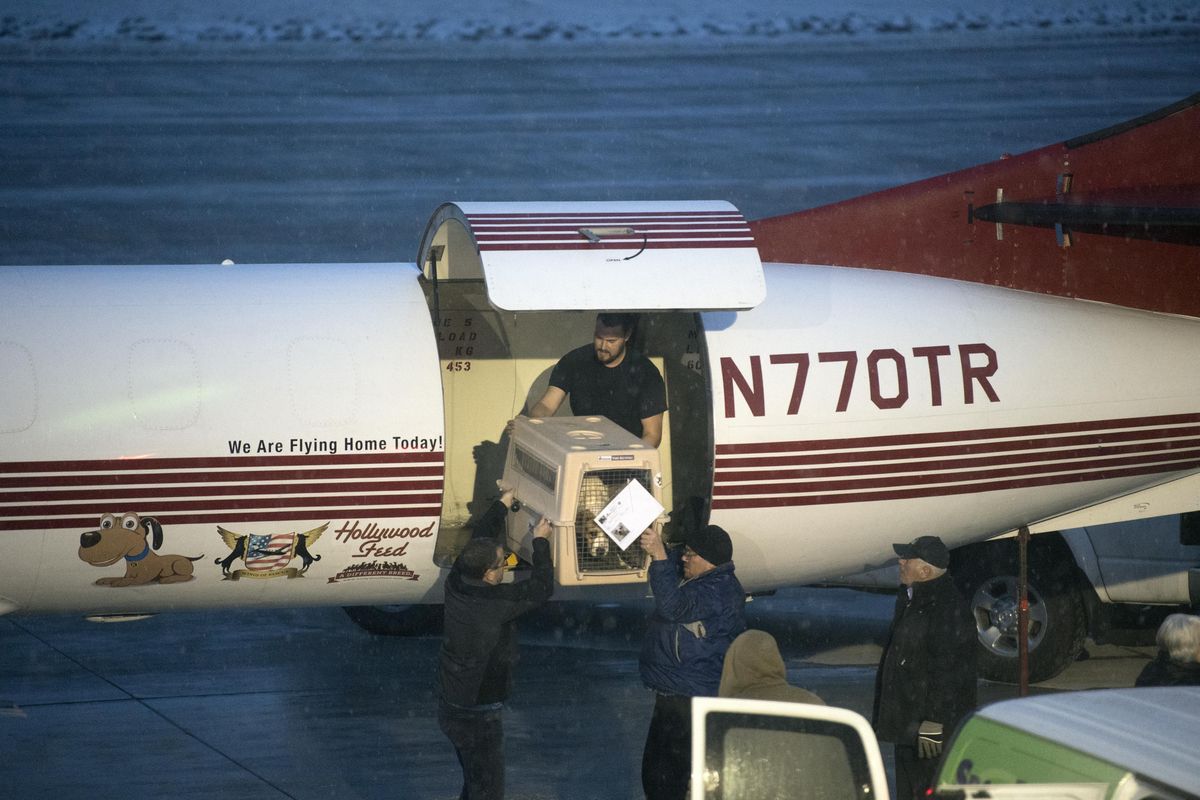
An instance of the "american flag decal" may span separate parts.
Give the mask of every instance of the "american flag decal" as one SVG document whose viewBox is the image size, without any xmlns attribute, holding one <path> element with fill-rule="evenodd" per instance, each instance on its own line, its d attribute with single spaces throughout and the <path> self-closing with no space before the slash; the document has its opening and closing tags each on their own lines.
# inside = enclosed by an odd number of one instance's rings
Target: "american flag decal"
<svg viewBox="0 0 1200 800">
<path fill-rule="evenodd" d="M 284 568 L 293 558 L 295 554 L 296 533 L 283 534 L 253 535 L 249 536 L 246 555 L 244 561 L 248 569 L 258 572 Z"/>
</svg>

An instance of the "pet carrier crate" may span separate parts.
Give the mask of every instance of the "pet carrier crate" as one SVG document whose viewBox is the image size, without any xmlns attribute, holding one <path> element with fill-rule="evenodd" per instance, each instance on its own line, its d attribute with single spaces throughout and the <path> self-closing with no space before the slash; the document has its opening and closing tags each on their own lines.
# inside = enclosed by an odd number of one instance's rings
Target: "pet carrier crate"
<svg viewBox="0 0 1200 800">
<path fill-rule="evenodd" d="M 540 516 L 548 517 L 554 528 L 551 544 L 557 582 L 562 586 L 637 582 L 645 579 L 648 557 L 638 537 L 623 549 L 596 524 L 595 518 L 630 481 L 636 481 L 662 504 L 659 452 L 603 416 L 516 419 L 503 476 L 503 485 L 512 487 L 523 508 L 508 517 L 508 547 L 529 560 L 532 546 L 531 525 Z M 660 530 L 667 517 L 663 513 L 652 524 Z"/>
</svg>

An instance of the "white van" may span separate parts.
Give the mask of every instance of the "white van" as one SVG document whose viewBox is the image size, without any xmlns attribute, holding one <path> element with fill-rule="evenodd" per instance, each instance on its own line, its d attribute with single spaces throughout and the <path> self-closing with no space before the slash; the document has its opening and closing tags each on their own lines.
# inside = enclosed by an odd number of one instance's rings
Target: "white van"
<svg viewBox="0 0 1200 800">
<path fill-rule="evenodd" d="M 1066 692 L 998 702 L 978 710 L 963 722 L 948 743 L 938 771 L 937 796 L 949 799 L 1032 800 L 1196 800 L 1200 793 L 1200 686 Z M 699 697 L 693 701 L 693 747 L 691 800 L 888 800 L 888 786 L 879 747 L 869 724 L 860 714 L 844 709 L 802 704 Z"/>
</svg>

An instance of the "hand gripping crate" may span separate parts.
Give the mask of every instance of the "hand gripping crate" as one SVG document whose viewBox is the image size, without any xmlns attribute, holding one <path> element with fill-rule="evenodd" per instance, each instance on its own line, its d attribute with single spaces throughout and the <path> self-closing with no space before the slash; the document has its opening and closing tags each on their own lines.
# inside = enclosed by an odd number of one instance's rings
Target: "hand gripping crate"
<svg viewBox="0 0 1200 800">
<path fill-rule="evenodd" d="M 522 504 L 520 512 L 508 516 L 508 547 L 529 560 L 532 546 L 531 525 L 540 516 L 546 516 L 554 526 L 551 544 L 557 582 L 562 586 L 630 583 L 644 580 L 649 559 L 638 538 L 623 551 L 594 521 L 595 516 L 632 480 L 637 480 L 662 505 L 659 452 L 603 416 L 578 417 L 520 418 L 515 420 L 502 481 Z M 660 529 L 666 518 L 664 514 L 652 524 Z"/>
</svg>

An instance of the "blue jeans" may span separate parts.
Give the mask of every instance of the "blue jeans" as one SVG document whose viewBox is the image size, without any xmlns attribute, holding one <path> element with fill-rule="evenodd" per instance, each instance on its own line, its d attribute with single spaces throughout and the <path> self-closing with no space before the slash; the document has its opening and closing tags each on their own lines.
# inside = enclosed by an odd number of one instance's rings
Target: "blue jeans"
<svg viewBox="0 0 1200 800">
<path fill-rule="evenodd" d="M 480 710 L 458 708 L 439 701 L 438 716 L 439 727 L 453 745 L 463 773 L 463 787 L 459 800 L 503 800 L 505 771 L 503 745 L 502 712 L 500 708 Z"/>
</svg>

